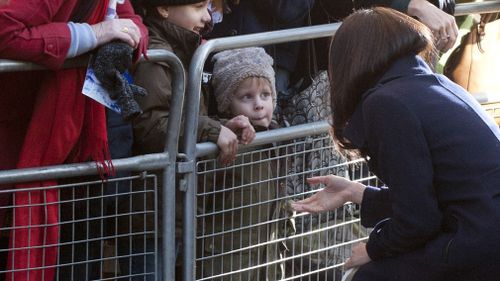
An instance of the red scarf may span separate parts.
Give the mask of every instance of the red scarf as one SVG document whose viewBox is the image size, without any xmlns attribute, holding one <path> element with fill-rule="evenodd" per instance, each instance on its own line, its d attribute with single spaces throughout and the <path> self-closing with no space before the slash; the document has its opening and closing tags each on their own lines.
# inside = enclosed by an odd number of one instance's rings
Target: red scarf
<svg viewBox="0 0 500 281">
<path fill-rule="evenodd" d="M 103 106 L 81 94 L 86 69 L 66 69 L 53 72 L 48 72 L 38 91 L 33 113 L 20 155 L 18 168 L 26 168 L 62 164 L 68 162 L 82 162 L 91 159 L 101 164 L 104 172 L 108 172 L 107 167 L 110 167 L 105 114 L 105 110 Z M 59 232 L 59 190 L 55 188 L 50 189 L 18 192 L 13 195 L 13 224 L 10 236 L 10 248 L 7 267 L 9 271 L 5 280 L 28 281 L 53 280 L 57 263 Z M 87 22 L 92 25 L 104 19 L 109 0 L 100 1 Z M 17 185 L 16 188 L 33 188 L 55 186 L 57 182 L 52 180 Z"/>
</svg>

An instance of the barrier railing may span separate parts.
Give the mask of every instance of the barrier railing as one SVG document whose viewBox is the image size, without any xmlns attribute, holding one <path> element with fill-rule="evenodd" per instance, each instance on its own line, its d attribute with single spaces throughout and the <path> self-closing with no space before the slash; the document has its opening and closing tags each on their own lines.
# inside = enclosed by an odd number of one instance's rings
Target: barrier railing
<svg viewBox="0 0 500 281">
<path fill-rule="evenodd" d="M 481 2 L 477 2 L 457 4 L 456 6 L 454 15 L 459 16 L 471 14 L 480 14 L 485 13 L 500 12 L 500 2 L 496 0 L 488 0 Z"/>
<path fill-rule="evenodd" d="M 189 281 L 196 279 L 196 263 L 196 208 L 196 198 L 197 186 L 196 161 L 197 157 L 211 153 L 217 153 L 217 148 L 213 145 L 204 144 L 196 145 L 196 129 L 198 125 L 198 112 L 200 104 L 200 97 L 203 67 L 209 55 L 213 52 L 229 49 L 256 46 L 263 46 L 280 43 L 300 41 L 324 37 L 332 36 L 339 27 L 341 23 L 330 24 L 283 30 L 225 38 L 215 39 L 209 41 L 198 48 L 194 55 L 189 68 L 187 92 L 186 98 L 184 139 L 185 155 L 185 163 L 183 163 L 183 190 L 185 190 L 184 221 L 184 234 L 183 241 L 184 247 L 183 280 Z M 455 14 L 459 15 L 500 11 L 500 1 L 487 1 L 489 2 L 462 4 L 457 5 Z M 266 143 L 263 139 L 271 140 L 270 135 L 279 135 L 282 131 L 279 129 L 274 132 L 270 131 L 259 133 L 254 142 L 259 143 Z M 289 139 L 301 136 L 300 128 L 293 128 L 287 131 Z M 327 126 L 322 131 L 327 134 Z M 251 149 L 252 145 L 244 149 Z"/>
<path fill-rule="evenodd" d="M 163 176 L 162 187 L 163 191 L 164 213 L 161 231 L 163 235 L 163 259 L 164 263 L 162 275 L 164 280 L 173 280 L 175 269 L 175 252 L 170 250 L 175 246 L 175 198 L 170 194 L 175 194 L 176 184 L 175 180 L 177 151 L 185 88 L 185 71 L 182 63 L 176 55 L 171 52 L 160 50 L 148 50 L 149 62 L 165 61 L 170 65 L 172 76 L 172 92 L 171 109 L 167 126 L 169 131 L 166 141 L 164 153 L 160 153 L 115 160 L 113 162 L 116 172 L 141 172 L 150 170 L 163 170 Z M 24 182 L 30 182 L 98 175 L 97 165 L 93 162 L 86 163 L 63 165 L 35 168 L 0 171 L 0 184 L 16 184 Z M 39 70 L 44 67 L 31 63 L 1 59 L 0 64 L 0 72 L 26 71 Z M 68 61 L 64 64 L 64 68 L 77 67 L 85 67 L 89 57 L 82 57 Z M 153 190 L 131 191 L 127 194 L 132 197 L 134 193 L 154 193 L 155 202 L 157 193 L 156 182 Z M 103 188 L 101 181 L 95 181 L 96 187 L 88 186 L 87 193 L 93 188 Z M 112 196 L 101 194 L 102 200 L 112 200 Z M 19 190 L 4 190 L 1 194 L 10 194 Z M 78 200 L 82 202 L 82 199 L 73 199 L 72 204 L 76 205 Z M 146 174 L 135 178 L 152 178 Z M 153 230 L 156 239 L 158 233 L 155 226 Z M 157 209 L 155 205 L 154 214 L 156 218 Z M 129 180 L 132 186 L 132 179 L 127 178 L 123 180 Z M 139 63 L 147 62 L 142 58 Z M 152 233 L 144 231 L 144 235 Z M 119 181 L 115 179 L 109 182 Z M 147 207 L 143 211 L 147 213 Z M 128 214 L 132 216 L 132 210 Z M 157 274 L 156 269 L 153 275 Z"/>
<path fill-rule="evenodd" d="M 218 151 L 214 144 L 196 144 L 196 133 L 202 70 L 209 53 L 226 49 L 260 45 L 260 46 L 332 36 L 340 24 L 329 24 L 286 30 L 211 40 L 198 49 L 190 65 L 187 97 L 187 101 L 184 105 L 185 115 L 185 137 L 184 144 L 185 150 L 181 162 L 177 162 L 178 151 L 177 147 L 180 129 L 184 89 L 184 70 L 180 61 L 174 54 L 163 51 L 149 50 L 148 55 L 151 61 L 167 61 L 171 66 L 173 78 L 173 97 L 168 126 L 170 131 L 165 148 L 165 153 L 161 153 L 114 160 L 113 163 L 117 171 L 142 172 L 148 170 L 163 170 L 163 191 L 164 212 L 162 228 L 163 237 L 163 280 L 174 280 L 175 251 L 171 251 L 175 244 L 174 234 L 175 206 L 175 197 L 170 195 L 175 193 L 176 185 L 176 175 L 183 175 L 179 187 L 185 191 L 184 220 L 184 248 L 183 280 L 195 280 L 196 244 L 196 212 L 192 206 L 196 206 L 197 186 L 197 158 L 210 156 Z M 24 182 L 71 178 L 81 176 L 98 175 L 95 163 L 76 164 L 5 171 L 0 171 L 0 184 L 15 184 Z M 287 141 L 328 132 L 329 125 L 325 122 L 259 133 L 251 146 L 244 147 L 240 152 L 243 154 L 259 146 L 268 144 L 274 141 Z M 473 13 L 500 12 L 500 1 L 486 1 L 488 2 L 461 4 L 457 5 L 455 15 L 463 15 Z M 31 63 L 7 60 L 0 60 L 0 72 L 26 71 L 39 70 L 44 68 Z M 86 65 L 87 57 L 66 61 L 65 67 L 80 67 Z M 147 178 L 154 181 L 155 177 L 147 174 L 135 178 Z M 373 180 L 371 176 L 363 177 L 359 180 Z M 67 188 L 66 184 L 51 188 Z M 4 195 L 15 190 L 0 192 Z M 103 183 L 94 180 L 93 185 Z M 103 200 L 110 196 L 102 195 Z M 74 198 L 72 203 L 81 199 Z M 153 192 L 157 192 L 156 184 Z M 154 212 L 158 212 L 155 206 Z"/>
</svg>

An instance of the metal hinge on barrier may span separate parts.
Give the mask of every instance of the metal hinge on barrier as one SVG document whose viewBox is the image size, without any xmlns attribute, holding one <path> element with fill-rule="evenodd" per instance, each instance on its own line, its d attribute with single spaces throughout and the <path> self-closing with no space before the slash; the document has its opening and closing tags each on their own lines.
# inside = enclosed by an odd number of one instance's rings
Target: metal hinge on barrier
<svg viewBox="0 0 500 281">
<path fill-rule="evenodd" d="M 192 161 L 185 161 L 187 162 L 181 161 L 183 162 L 177 162 L 177 172 L 180 174 L 191 173 L 195 171 L 195 166 L 194 161 L 190 160 Z"/>
<path fill-rule="evenodd" d="M 187 191 L 187 183 L 186 179 L 181 179 L 179 182 L 179 187 L 178 187 L 180 191 L 185 192 Z"/>
</svg>

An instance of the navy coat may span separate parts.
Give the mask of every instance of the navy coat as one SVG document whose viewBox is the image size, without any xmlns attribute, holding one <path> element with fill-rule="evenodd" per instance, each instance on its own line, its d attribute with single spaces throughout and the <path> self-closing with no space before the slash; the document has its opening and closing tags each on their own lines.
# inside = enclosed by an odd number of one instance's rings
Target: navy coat
<svg viewBox="0 0 500 281">
<path fill-rule="evenodd" d="M 500 131 L 494 122 L 467 92 L 441 75 L 434 74 L 419 56 L 409 56 L 396 61 L 374 87 L 365 93 L 362 101 L 352 116 L 345 130 L 345 135 L 356 147 L 364 149 L 369 157 L 369 167 L 389 188 L 367 188 L 361 206 L 361 219 L 365 226 L 375 226 L 367 243 L 367 251 L 373 262 L 361 267 L 353 280 L 419 280 L 469 280 L 500 281 L 500 177 Z"/>
</svg>

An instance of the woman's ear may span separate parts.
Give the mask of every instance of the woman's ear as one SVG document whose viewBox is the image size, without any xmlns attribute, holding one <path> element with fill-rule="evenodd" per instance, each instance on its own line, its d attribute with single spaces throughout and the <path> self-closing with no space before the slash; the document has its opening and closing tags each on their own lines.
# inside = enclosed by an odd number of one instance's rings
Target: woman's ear
<svg viewBox="0 0 500 281">
<path fill-rule="evenodd" d="M 168 12 L 169 7 L 167 6 L 158 6 L 157 9 L 158 12 L 160 16 L 161 16 L 166 19 L 169 15 L 169 10 Z"/>
</svg>

